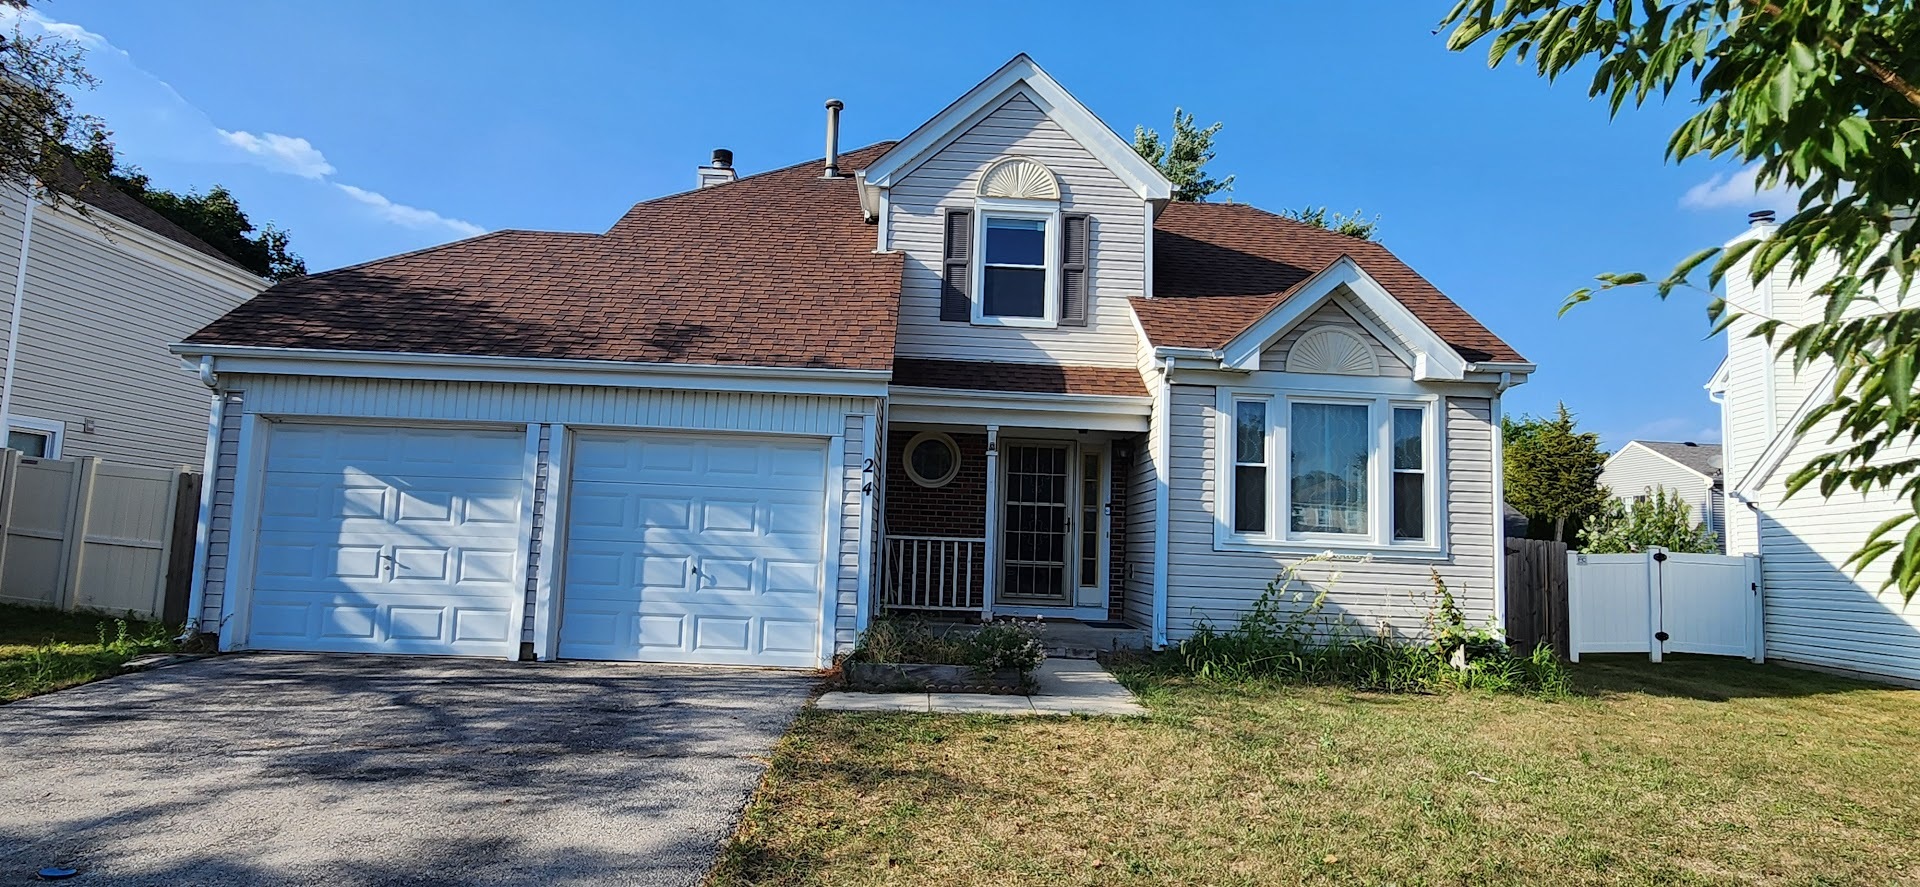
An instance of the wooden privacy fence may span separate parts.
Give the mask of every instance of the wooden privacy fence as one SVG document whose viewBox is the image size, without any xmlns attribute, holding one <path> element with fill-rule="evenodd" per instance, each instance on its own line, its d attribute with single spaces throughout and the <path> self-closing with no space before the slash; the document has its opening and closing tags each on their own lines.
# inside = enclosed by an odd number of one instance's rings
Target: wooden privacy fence
<svg viewBox="0 0 1920 887">
<path fill-rule="evenodd" d="M 1528 651 L 1543 643 L 1549 644 L 1563 659 L 1569 654 L 1568 565 L 1568 545 L 1556 541 L 1509 538 L 1506 544 L 1506 631 L 1509 643 L 1517 649 Z"/>
<path fill-rule="evenodd" d="M 113 464 L 93 457 L 65 460 L 23 458 L 18 451 L 0 450 L 0 601 L 70 610 L 92 610 L 179 623 L 184 621 L 198 509 L 200 474 L 184 469 L 171 470 Z"/>
</svg>

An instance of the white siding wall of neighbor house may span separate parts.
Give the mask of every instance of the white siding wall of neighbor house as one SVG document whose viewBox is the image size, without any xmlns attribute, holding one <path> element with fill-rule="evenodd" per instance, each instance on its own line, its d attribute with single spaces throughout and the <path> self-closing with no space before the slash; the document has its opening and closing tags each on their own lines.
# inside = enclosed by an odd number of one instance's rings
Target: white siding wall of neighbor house
<svg viewBox="0 0 1920 887">
<path fill-rule="evenodd" d="M 1626 446 L 1607 461 L 1600 480 L 1601 484 L 1609 488 L 1615 499 L 1630 502 L 1656 488 L 1663 488 L 1670 493 L 1677 493 L 1693 508 L 1697 520 L 1706 522 L 1710 531 L 1724 539 L 1724 528 L 1721 524 L 1712 480 L 1657 454 L 1640 447 Z"/>
<path fill-rule="evenodd" d="M 218 631 L 230 580 L 226 569 L 233 527 L 233 507 L 243 414 L 270 417 L 330 417 L 350 421 L 469 422 L 544 425 L 539 467 L 546 482 L 537 484 L 535 523 L 538 533 L 554 532 L 558 518 L 547 513 L 553 423 L 587 427 L 800 435 L 823 438 L 844 434 L 835 557 L 840 576 L 831 591 L 836 652 L 849 650 L 853 642 L 855 596 L 858 582 L 863 416 L 874 412 L 878 403 L 871 398 L 730 393 L 519 384 L 375 380 L 273 375 L 227 376 L 222 380 L 229 390 L 214 481 L 205 588 L 199 623 L 202 631 Z M 526 607 L 533 610 L 535 585 L 529 577 Z M 537 544 L 528 561 L 537 567 Z"/>
<path fill-rule="evenodd" d="M 1492 496 L 1492 415 L 1490 398 L 1449 396 L 1445 400 L 1445 496 L 1447 531 L 1445 556 L 1424 558 L 1376 555 L 1370 560 L 1327 563 L 1305 569 L 1301 576 L 1318 590 L 1336 570 L 1340 574 L 1326 612 L 1346 617 L 1360 630 L 1375 631 L 1384 622 L 1400 634 L 1418 634 L 1433 603 L 1431 573 L 1436 570 L 1448 585 L 1471 623 L 1488 623 L 1493 617 L 1496 513 Z M 1203 619 L 1226 628 L 1265 590 L 1267 583 L 1301 555 L 1215 549 L 1216 423 L 1220 420 L 1213 386 L 1175 385 L 1171 412 L 1173 497 L 1170 530 L 1168 637 L 1173 643 L 1189 635 Z"/>
<path fill-rule="evenodd" d="M 1024 94 L 1016 91 L 968 130 L 890 188 L 888 229 L 892 248 L 906 252 L 897 354 L 910 357 L 1092 365 L 1132 365 L 1135 356 L 1136 334 L 1126 298 L 1142 295 L 1145 257 L 1143 201 Z M 973 325 L 939 320 L 942 263 L 944 207 L 972 207 L 979 176 L 997 160 L 1013 155 L 1029 157 L 1046 165 L 1061 181 L 1061 211 L 1090 213 L 1092 294 L 1087 325 L 1044 329 Z"/>
<path fill-rule="evenodd" d="M 243 271 L 211 272 L 200 268 L 215 261 L 169 242 L 153 243 L 154 236 L 98 211 L 79 219 L 71 209 L 42 206 L 36 210 L 29 253 L 27 291 L 11 409 L 14 415 L 62 422 L 62 456 L 96 456 L 119 463 L 163 467 L 200 464 L 204 451 L 207 391 L 165 348 L 249 299 L 266 285 L 260 281 L 247 282 Z M 23 217 L 20 188 L 0 186 L 0 266 L 7 283 L 0 287 L 0 349 L 11 312 Z"/>
<path fill-rule="evenodd" d="M 1843 565 L 1875 526 L 1905 508 L 1895 493 L 1880 492 L 1864 495 L 1845 490 L 1823 500 L 1814 489 L 1783 499 L 1785 476 L 1818 453 L 1832 426 L 1810 430 L 1790 453 L 1764 490 L 1755 496 L 1765 598 L 1763 603 L 1766 657 L 1920 682 L 1920 601 L 1907 605 L 1895 591 L 1878 592 L 1888 572 L 1891 555 L 1881 558 L 1857 577 Z"/>
</svg>

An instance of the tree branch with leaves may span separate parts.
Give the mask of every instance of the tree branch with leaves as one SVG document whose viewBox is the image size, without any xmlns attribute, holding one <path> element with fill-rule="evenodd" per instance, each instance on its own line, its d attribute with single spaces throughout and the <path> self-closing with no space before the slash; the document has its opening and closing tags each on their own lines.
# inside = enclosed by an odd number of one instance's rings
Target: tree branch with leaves
<svg viewBox="0 0 1920 887">
<path fill-rule="evenodd" d="M 1230 175 L 1216 181 L 1204 169 L 1214 158 L 1213 140 L 1224 125 L 1221 121 L 1203 128 L 1197 126 L 1193 115 L 1176 106 L 1173 117 L 1172 138 L 1164 141 L 1159 131 L 1136 125 L 1133 145 L 1135 152 L 1158 168 L 1174 186 L 1173 200 L 1189 202 L 1204 202 L 1213 194 L 1230 191 L 1235 177 Z"/>
<path fill-rule="evenodd" d="M 1920 257 L 1920 230 L 1912 224 L 1920 198 L 1920 156 L 1916 152 L 1920 94 L 1920 16 L 1913 4 L 1840 0 L 1643 0 L 1460 0 L 1440 22 L 1454 51 L 1485 44 L 1489 64 L 1527 63 L 1548 80 L 1590 69 L 1589 95 L 1606 99 L 1612 112 L 1677 97 L 1697 110 L 1671 134 L 1665 159 L 1726 158 L 1754 166 L 1758 188 L 1788 187 L 1799 192 L 1798 210 L 1767 236 L 1699 250 L 1660 279 L 1640 272 L 1599 274 L 1599 285 L 1569 294 L 1562 312 L 1606 290 L 1651 285 L 1662 299 L 1684 286 L 1711 291 L 1736 272 L 1758 282 L 1778 270 L 1812 286 L 1824 309 L 1814 321 L 1790 328 L 1776 318 L 1760 318 L 1752 330 L 1790 357 L 1797 372 L 1825 363 L 1835 370 L 1833 387 L 1795 430 L 1802 435 L 1832 422 L 1825 449 L 1788 477 L 1788 496 L 1811 486 L 1828 498 L 1841 490 L 1898 490 L 1906 510 L 1872 530 L 1846 565 L 1858 572 L 1889 553 L 1893 557 L 1887 584 L 1911 601 L 1920 584 L 1920 459 L 1903 455 L 1920 433 L 1920 403 L 1914 395 L 1916 357 L 1920 357 L 1920 310 L 1907 303 Z M 1717 331 L 1742 317 L 1740 309 L 1717 297 L 1708 310 Z"/>
</svg>

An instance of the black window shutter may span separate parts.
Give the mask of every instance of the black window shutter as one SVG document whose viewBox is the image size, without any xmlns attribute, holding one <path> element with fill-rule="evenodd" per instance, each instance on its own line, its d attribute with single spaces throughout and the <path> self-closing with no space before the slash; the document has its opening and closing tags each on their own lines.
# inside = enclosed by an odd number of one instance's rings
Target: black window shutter
<svg viewBox="0 0 1920 887">
<path fill-rule="evenodd" d="M 949 209 L 945 212 L 944 223 L 943 268 L 940 307 L 941 321 L 970 322 L 972 318 L 972 290 L 970 277 L 973 228 L 971 222 L 972 211 L 964 209 Z"/>
<path fill-rule="evenodd" d="M 1060 321 L 1062 325 L 1084 326 L 1088 323 L 1090 295 L 1089 262 L 1090 217 L 1085 214 L 1066 214 L 1062 217 L 1063 231 L 1060 294 L 1061 300 Z"/>
</svg>

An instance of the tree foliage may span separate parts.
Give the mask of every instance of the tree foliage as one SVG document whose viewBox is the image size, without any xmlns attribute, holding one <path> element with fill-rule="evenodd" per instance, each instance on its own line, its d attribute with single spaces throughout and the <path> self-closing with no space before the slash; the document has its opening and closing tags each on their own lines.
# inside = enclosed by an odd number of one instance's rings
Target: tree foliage
<svg viewBox="0 0 1920 887">
<path fill-rule="evenodd" d="M 1643 273 L 1599 274 L 1600 290 L 1651 283 L 1662 299 L 1703 273 L 1708 290 L 1736 271 L 1758 280 L 1778 268 L 1815 286 L 1826 307 L 1818 318 L 1800 325 L 1760 317 L 1754 330 L 1791 356 L 1797 370 L 1829 362 L 1837 372 L 1829 400 L 1806 416 L 1799 433 L 1831 420 L 1837 427 L 1829 448 L 1789 476 L 1789 495 L 1813 485 L 1823 497 L 1845 489 L 1898 489 L 1908 508 L 1873 530 L 1847 564 L 1857 571 L 1890 552 L 1894 556 L 1888 582 L 1911 601 L 1920 584 L 1920 455 L 1906 451 L 1920 429 L 1920 398 L 1915 398 L 1916 361 L 1920 359 L 1920 310 L 1906 303 L 1920 254 L 1920 229 L 1911 223 L 1920 198 L 1920 15 L 1913 3 L 1860 0 L 1460 0 L 1441 22 L 1455 51 L 1486 43 L 1490 65 L 1511 58 L 1550 78 L 1590 70 L 1589 95 L 1605 98 L 1613 112 L 1676 95 L 1696 108 L 1670 137 L 1666 159 L 1729 158 L 1754 166 L 1759 187 L 1787 186 L 1800 192 L 1798 211 L 1769 236 L 1695 252 L 1659 281 Z M 1716 298 L 1709 313 L 1721 329 L 1740 316 L 1738 308 Z M 1563 310 L 1593 297 L 1594 288 L 1571 293 Z M 1816 275 L 1815 263 L 1836 263 Z"/>
<path fill-rule="evenodd" d="M 1380 225 L 1377 213 L 1371 220 L 1366 218 L 1361 210 L 1356 209 L 1351 215 L 1332 213 L 1330 217 L 1328 208 L 1307 206 L 1297 210 L 1282 210 L 1279 215 L 1308 225 L 1364 240 L 1371 240 Z"/>
<path fill-rule="evenodd" d="M 1607 455 L 1600 448 L 1598 434 L 1577 431 L 1574 415 L 1561 403 L 1554 417 L 1503 418 L 1502 427 L 1504 457 L 1503 474 L 1505 500 L 1528 518 L 1552 522 L 1555 540 L 1567 540 L 1567 526 L 1601 510 L 1609 496 L 1598 480 Z"/>
<path fill-rule="evenodd" d="M 1133 146 L 1136 153 L 1157 167 L 1174 186 L 1173 200 L 1190 202 L 1204 202 L 1213 194 L 1230 191 L 1235 177 L 1230 175 L 1216 181 L 1206 172 L 1205 166 L 1214 159 L 1213 139 L 1224 126 L 1220 121 L 1202 129 L 1196 125 L 1192 114 L 1176 106 L 1173 118 L 1172 136 L 1169 143 L 1155 130 L 1136 125 Z"/>
<path fill-rule="evenodd" d="M 1578 550 L 1593 554 L 1641 552 L 1651 547 L 1659 547 L 1681 553 L 1718 553 L 1718 540 L 1704 522 L 1695 519 L 1695 510 L 1677 491 L 1669 492 L 1663 487 L 1657 486 L 1629 504 L 1617 499 L 1610 499 L 1594 514 L 1587 519 L 1578 536 Z"/>
<path fill-rule="evenodd" d="M 116 187 L 203 240 L 254 273 L 277 281 L 305 275 L 305 262 L 289 249 L 289 234 L 270 223 L 256 228 L 228 190 L 216 184 L 205 192 L 189 191 L 182 193 L 154 187 L 149 178 L 136 167 L 119 162 L 105 133 L 95 133 L 85 149 L 69 149 L 74 163 L 89 180 Z"/>
<path fill-rule="evenodd" d="M 0 179 L 9 182 L 58 181 L 64 157 L 62 146 L 70 143 L 87 144 L 103 132 L 99 119 L 77 112 L 68 94 L 72 90 L 93 88 L 95 81 L 83 68 L 84 50 L 72 41 L 55 35 L 29 36 L 17 26 L 10 34 L 0 35 L 0 121 Z M 26 0 L 0 0 L 0 9 L 26 10 Z"/>
</svg>

